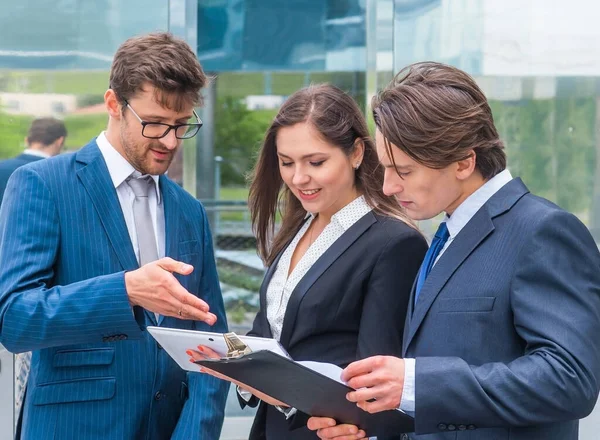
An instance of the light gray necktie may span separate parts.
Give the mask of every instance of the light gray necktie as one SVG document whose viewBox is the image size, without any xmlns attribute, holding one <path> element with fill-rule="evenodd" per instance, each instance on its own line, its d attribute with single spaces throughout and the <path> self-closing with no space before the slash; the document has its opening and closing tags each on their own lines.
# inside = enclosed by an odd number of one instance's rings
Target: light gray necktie
<svg viewBox="0 0 600 440">
<path fill-rule="evenodd" d="M 156 242 L 156 236 L 150 212 L 148 196 L 150 191 L 155 189 L 155 183 L 151 176 L 145 175 L 138 178 L 131 177 L 127 179 L 127 183 L 133 191 L 135 195 L 135 199 L 133 205 L 133 210 L 139 254 L 139 262 L 140 266 L 158 260 L 158 254 Z"/>
<path fill-rule="evenodd" d="M 127 183 L 133 191 L 135 195 L 133 206 L 133 210 L 139 255 L 139 263 L 140 267 L 148 263 L 158 260 L 158 253 L 156 243 L 156 237 L 152 220 L 148 196 L 150 191 L 155 190 L 155 183 L 150 175 L 144 175 L 137 178 L 132 176 L 127 179 Z M 157 323 L 159 319 L 159 313 L 154 313 Z"/>
</svg>

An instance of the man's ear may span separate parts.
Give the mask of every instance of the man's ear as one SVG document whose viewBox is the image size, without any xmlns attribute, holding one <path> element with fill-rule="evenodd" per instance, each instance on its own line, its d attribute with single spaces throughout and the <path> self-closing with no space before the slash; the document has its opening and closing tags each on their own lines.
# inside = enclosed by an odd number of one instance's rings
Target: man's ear
<svg viewBox="0 0 600 440">
<path fill-rule="evenodd" d="M 466 180 L 475 172 L 476 168 L 476 154 L 474 150 L 472 150 L 470 155 L 466 158 L 457 162 L 456 175 L 457 179 L 462 180 Z"/>
<path fill-rule="evenodd" d="M 112 89 L 108 89 L 105 93 L 104 98 L 106 108 L 109 115 L 112 119 L 120 120 L 122 115 L 122 106 L 116 94 Z"/>
</svg>

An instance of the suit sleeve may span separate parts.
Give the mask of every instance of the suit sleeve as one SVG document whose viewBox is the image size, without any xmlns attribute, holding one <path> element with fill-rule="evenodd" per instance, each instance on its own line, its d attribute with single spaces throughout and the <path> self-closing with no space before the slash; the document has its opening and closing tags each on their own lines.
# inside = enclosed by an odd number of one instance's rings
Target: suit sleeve
<svg viewBox="0 0 600 440">
<path fill-rule="evenodd" d="M 357 359 L 362 359 L 376 355 L 390 355 L 401 356 L 404 325 L 412 286 L 427 249 L 427 243 L 419 232 L 412 229 L 395 237 L 390 237 L 375 264 L 367 285 L 364 299 L 358 339 Z"/>
<path fill-rule="evenodd" d="M 225 405 L 230 383 L 202 373 L 188 373 L 189 397 L 184 406 L 172 439 L 215 439 L 219 438 L 223 422 Z M 198 292 L 198 296 L 208 304 L 211 312 L 217 316 L 217 321 L 212 327 L 203 322 L 197 321 L 193 324 L 196 330 L 224 333 L 228 331 L 225 310 L 217 273 L 211 234 L 206 214 L 202 208 L 202 240 L 203 244 L 202 263 L 202 276 Z"/>
<path fill-rule="evenodd" d="M 11 176 L 0 212 L 0 342 L 11 352 L 21 352 L 69 344 L 101 342 L 103 337 L 122 333 L 131 338 L 141 338 L 142 332 L 135 320 L 126 293 L 123 272 L 98 277 L 64 286 L 54 285 L 55 263 L 60 250 L 60 224 L 56 207 L 51 193 L 42 179 L 34 170 L 25 167 L 19 169 Z"/>
<path fill-rule="evenodd" d="M 458 357 L 416 358 L 416 433 L 436 432 L 438 423 L 457 423 L 472 424 L 479 428 L 535 425 L 583 418 L 591 412 L 598 396 L 600 371 L 600 256 L 593 240 L 586 228 L 572 215 L 562 211 L 553 211 L 540 218 L 527 242 L 523 244 L 515 270 L 510 291 L 515 330 L 524 342 L 524 355 L 507 363 L 496 362 L 479 365 L 469 365 Z"/>
</svg>

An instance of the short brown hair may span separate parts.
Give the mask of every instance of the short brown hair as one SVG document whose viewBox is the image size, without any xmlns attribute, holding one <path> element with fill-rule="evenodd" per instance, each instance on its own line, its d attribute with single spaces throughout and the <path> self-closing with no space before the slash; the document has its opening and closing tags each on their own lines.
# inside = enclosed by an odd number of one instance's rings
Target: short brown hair
<svg viewBox="0 0 600 440">
<path fill-rule="evenodd" d="M 372 104 L 374 118 L 376 125 L 388 143 L 386 146 L 390 154 L 390 143 L 395 145 L 417 162 L 429 167 L 440 169 L 458 161 L 468 158 L 474 150 L 476 157 L 476 168 L 486 180 L 497 174 L 506 168 L 506 158 L 503 144 L 495 127 L 491 110 L 485 96 L 472 77 L 455 67 L 433 62 L 424 62 L 410 65 L 397 74 L 390 84 L 373 99 Z"/>
<path fill-rule="evenodd" d="M 49 117 L 34 119 L 29 129 L 27 137 L 27 142 L 30 146 L 33 143 L 40 143 L 45 146 L 48 146 L 52 144 L 61 137 L 67 137 L 67 131 L 64 123 L 60 120 Z"/>
<path fill-rule="evenodd" d="M 207 78 L 192 48 L 184 41 L 166 32 L 158 32 L 135 37 L 128 39 L 120 46 L 115 54 L 111 68 L 110 77 L 110 85 L 123 105 L 140 91 L 146 82 L 155 87 L 157 93 L 156 99 L 163 107 L 180 111 L 186 105 L 192 104 L 196 106 L 201 104 L 200 90 L 207 83 Z"/>
<path fill-rule="evenodd" d="M 364 117 L 356 102 L 342 90 L 328 83 L 304 88 L 291 95 L 282 106 L 273 121 L 266 134 L 252 177 L 249 194 L 249 204 L 254 232 L 257 238 L 258 253 L 268 267 L 297 232 L 306 215 L 301 203 L 285 185 L 279 171 L 276 140 L 280 128 L 306 122 L 310 124 L 323 140 L 339 148 L 348 156 L 355 150 L 358 141 L 364 144 L 363 158 L 359 168 L 355 172 L 355 186 L 375 212 L 400 219 L 413 226 L 396 199 L 384 195 L 382 188 L 383 184 L 383 170 L 379 163 L 378 156 Z M 280 230 L 274 235 L 276 215 L 281 196 L 284 206 Z"/>
</svg>

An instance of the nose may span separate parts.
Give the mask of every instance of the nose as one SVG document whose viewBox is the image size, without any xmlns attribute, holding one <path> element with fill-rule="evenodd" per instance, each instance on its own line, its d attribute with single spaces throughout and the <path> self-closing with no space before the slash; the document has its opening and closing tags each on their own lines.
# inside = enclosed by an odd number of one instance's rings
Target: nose
<svg viewBox="0 0 600 440">
<path fill-rule="evenodd" d="M 180 140 L 176 138 L 175 134 L 175 130 L 171 129 L 167 134 L 167 135 L 162 138 L 160 138 L 160 142 L 162 143 L 164 147 L 170 150 L 171 150 L 175 149 L 178 145 L 180 141 Z"/>
<path fill-rule="evenodd" d="M 302 167 L 298 166 L 295 168 L 294 173 L 292 180 L 293 185 L 298 186 L 307 184 L 310 180 L 310 176 L 305 172 L 303 171 Z"/>
<path fill-rule="evenodd" d="M 401 183 L 397 181 L 400 178 L 397 176 L 390 176 L 386 170 L 384 177 L 383 187 L 383 191 L 386 196 L 391 196 L 399 194 L 403 191 L 403 187 Z"/>
</svg>

